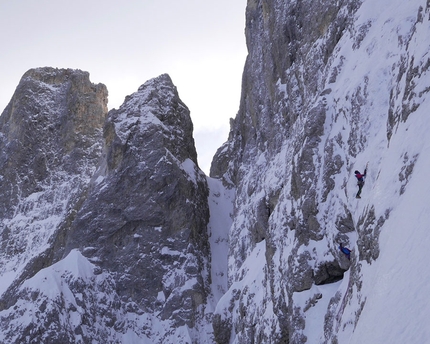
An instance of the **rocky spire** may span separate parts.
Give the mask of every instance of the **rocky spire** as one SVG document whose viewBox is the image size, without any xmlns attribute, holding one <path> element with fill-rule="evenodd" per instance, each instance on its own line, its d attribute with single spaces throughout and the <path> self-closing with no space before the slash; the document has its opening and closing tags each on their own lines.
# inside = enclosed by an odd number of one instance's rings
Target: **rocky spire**
<svg viewBox="0 0 430 344">
<path fill-rule="evenodd" d="M 137 92 L 127 97 L 120 109 L 110 111 L 106 119 L 106 88 L 90 84 L 86 72 L 45 68 L 30 71 L 24 77 L 1 119 L 2 143 L 6 149 L 2 156 L 8 167 L 2 180 L 7 181 L 12 191 L 1 194 L 4 200 L 25 185 L 21 179 L 29 175 L 29 186 L 15 197 L 15 207 L 4 201 L 12 210 L 2 229 L 2 272 L 7 274 L 7 268 L 14 262 L 16 270 L 22 269 L 22 260 L 29 261 L 24 270 L 11 284 L 1 299 L 2 339 L 13 343 L 25 340 L 56 342 L 70 342 L 79 337 L 85 342 L 122 342 L 131 332 L 136 340 L 164 337 L 159 328 L 190 329 L 196 336 L 208 323 L 204 319 L 204 308 L 210 288 L 209 264 L 210 260 L 207 226 L 209 218 L 207 181 L 197 165 L 197 156 L 192 135 L 193 128 L 188 109 L 179 97 L 176 88 L 168 75 L 162 75 L 143 84 Z M 20 315 L 26 313 L 35 321 L 18 325 Z M 39 251 L 28 253 L 34 245 L 40 247 Z M 21 226 L 23 214 L 30 218 Z M 38 222 L 42 214 L 46 213 L 42 224 Z M 41 153 L 41 162 L 33 157 Z M 18 230 L 21 246 L 17 246 Z M 57 288 L 57 280 L 61 280 L 61 287 Z M 43 308 L 43 313 L 32 311 Z M 28 229 L 28 238 L 22 235 Z"/>
<path fill-rule="evenodd" d="M 88 257 L 118 276 L 117 289 L 120 296 L 136 303 L 141 311 L 160 314 L 161 318 L 174 320 L 175 326 L 195 327 L 194 314 L 198 306 L 205 301 L 207 282 L 201 276 L 209 257 L 206 227 L 209 219 L 207 200 L 208 192 L 205 176 L 196 166 L 196 153 L 192 136 L 192 125 L 188 109 L 179 98 L 178 94 L 168 75 L 163 75 L 142 85 L 137 92 L 128 97 L 120 108 L 109 113 L 105 128 L 105 160 L 96 174 L 91 193 L 78 214 L 76 221 L 72 224 L 67 244 L 67 251 L 77 247 Z"/>
<path fill-rule="evenodd" d="M 2 191 L 0 195 L 0 214 L 2 218 L 12 216 L 11 211 L 19 200 L 41 190 L 53 180 L 53 174 L 61 170 L 70 175 L 91 174 L 101 152 L 102 130 L 107 113 L 107 88 L 101 84 L 95 85 L 90 82 L 88 73 L 79 70 L 46 68 L 29 69 L 23 76 L 10 102 L 3 112 L 0 118 L 1 175 L 0 180 Z"/>
<path fill-rule="evenodd" d="M 53 242 L 63 221 L 72 216 L 75 208 L 83 195 L 102 153 L 103 137 L 103 127 L 107 112 L 107 91 L 105 86 L 101 84 L 95 85 L 90 82 L 88 73 L 78 70 L 46 68 L 31 69 L 23 76 L 10 102 L 0 118 L 0 182 L 1 186 L 0 199 L 0 231 L 1 235 L 0 266 L 1 273 L 10 277 L 3 282 L 1 293 L 8 289 L 1 302 L 2 307 L 8 307 L 16 298 L 15 289 L 21 282 L 37 273 L 42 268 L 53 263 Z"/>
</svg>

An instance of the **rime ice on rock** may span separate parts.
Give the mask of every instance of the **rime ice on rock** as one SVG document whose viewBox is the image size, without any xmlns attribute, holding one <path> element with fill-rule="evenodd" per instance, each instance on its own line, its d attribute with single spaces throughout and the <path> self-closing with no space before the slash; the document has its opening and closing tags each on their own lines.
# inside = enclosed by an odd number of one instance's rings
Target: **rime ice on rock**
<svg viewBox="0 0 430 344">
<path fill-rule="evenodd" d="M 404 204 L 411 177 L 418 174 L 418 160 L 424 170 L 429 143 L 427 115 L 429 106 L 429 46 L 422 43 L 429 38 L 429 4 L 424 1 L 380 1 L 376 7 L 374 1 L 277 1 L 268 2 L 248 1 L 246 16 L 246 38 L 249 52 L 244 71 L 240 109 L 236 118 L 232 120 L 229 138 L 216 154 L 210 173 L 237 190 L 233 220 L 229 238 L 229 289 L 218 305 L 214 320 L 214 333 L 218 343 L 331 343 L 364 342 L 360 336 L 371 337 L 376 330 L 381 341 L 388 335 L 396 342 L 410 342 L 409 336 L 425 340 L 429 332 L 413 311 L 420 305 L 404 309 L 409 317 L 383 323 L 383 301 L 377 313 L 366 300 L 378 278 L 378 264 L 384 262 L 383 246 L 386 245 L 385 257 L 395 257 L 389 250 L 401 245 L 388 233 L 420 232 L 421 250 L 426 251 L 421 226 L 408 225 L 400 229 L 390 220 L 393 213 L 409 207 Z M 363 169 L 369 160 L 370 167 L 363 198 L 358 203 L 354 196 L 357 188 L 352 171 Z M 339 243 L 352 247 L 351 261 L 344 257 L 338 248 Z M 385 261 L 385 266 L 405 266 L 409 260 L 396 259 L 391 263 Z M 399 295 L 410 286 L 396 283 Z M 391 334 L 395 327 L 403 341 Z M 371 324 L 378 318 L 378 331 Z M 418 333 L 402 329 L 414 327 Z M 353 335 L 355 328 L 361 328 L 359 334 Z M 385 302 L 395 304 L 387 295 Z M 420 206 L 412 212 L 421 214 Z M 420 299 L 425 299 L 424 292 L 419 292 Z M 364 313 L 373 318 L 359 318 Z M 421 187 L 428 189 L 426 180 Z M 393 305 L 393 313 L 400 313 Z M 421 279 L 419 272 L 414 278 Z"/>
<path fill-rule="evenodd" d="M 8 168 L 2 171 L 2 181 L 11 191 L 2 193 L 2 262 L 3 284 L 1 307 L 1 342 L 17 343 L 26 340 L 57 342 L 116 342 L 127 343 L 157 340 L 172 338 L 188 341 L 192 338 L 207 337 L 211 326 L 205 319 L 205 307 L 210 291 L 210 259 L 207 229 L 209 218 L 207 180 L 198 167 L 189 111 L 179 98 L 176 89 L 167 75 L 148 81 L 117 110 L 112 110 L 106 118 L 107 92 L 103 85 L 90 85 L 86 72 L 45 68 L 30 71 L 24 76 L 11 102 L 1 118 L 3 148 L 1 158 Z"/>
<path fill-rule="evenodd" d="M 103 84 L 94 85 L 89 80 L 89 74 L 78 70 L 45 68 L 31 69 L 23 76 L 9 104 L 0 116 L 0 188 L 0 230 L 1 234 L 0 271 L 3 277 L 0 290 L 1 294 L 9 288 L 12 296 L 16 286 L 23 280 L 32 276 L 41 268 L 49 265 L 62 254 L 61 240 L 57 241 L 61 232 L 73 218 L 82 196 L 96 168 L 102 151 L 103 139 L 103 127 L 107 113 L 107 90 Z M 13 299 L 3 296 L 2 307 L 9 307 Z"/>
<path fill-rule="evenodd" d="M 430 212 L 428 208 L 430 157 L 428 110 L 430 106 L 429 89 L 429 39 L 430 4 L 420 0 L 249 1 L 247 6 L 246 35 L 249 53 L 245 66 L 240 110 L 231 124 L 229 139 L 215 155 L 209 179 L 198 169 L 189 114 L 167 74 L 147 82 L 106 117 L 106 89 L 90 83 L 86 72 L 45 68 L 27 72 L 0 120 L 0 276 L 0 343 L 44 342 L 111 343 L 325 343 L 424 342 L 430 337 L 427 283 Z M 361 169 L 370 162 L 361 200 L 354 199 L 357 188 L 353 171 Z M 340 242 L 352 250 L 350 260 L 337 248 Z"/>
</svg>

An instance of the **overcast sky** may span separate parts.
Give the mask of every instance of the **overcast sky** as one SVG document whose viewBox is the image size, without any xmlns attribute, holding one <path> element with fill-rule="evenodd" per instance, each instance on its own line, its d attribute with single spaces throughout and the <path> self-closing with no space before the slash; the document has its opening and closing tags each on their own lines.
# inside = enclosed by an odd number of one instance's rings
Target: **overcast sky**
<svg viewBox="0 0 430 344">
<path fill-rule="evenodd" d="M 244 32 L 246 0 L 115 0 L 0 0 L 0 113 L 6 107 L 22 75 L 30 68 L 48 66 L 62 68 L 74 68 L 88 71 L 92 82 L 105 84 L 109 91 L 109 109 L 119 107 L 126 96 L 134 92 L 146 81 L 163 73 L 168 73 L 177 87 L 180 97 L 189 108 L 194 125 L 194 134 L 201 168 L 207 173 L 215 150 L 227 139 L 230 118 L 235 116 L 239 107 L 241 79 L 246 53 Z"/>
</svg>

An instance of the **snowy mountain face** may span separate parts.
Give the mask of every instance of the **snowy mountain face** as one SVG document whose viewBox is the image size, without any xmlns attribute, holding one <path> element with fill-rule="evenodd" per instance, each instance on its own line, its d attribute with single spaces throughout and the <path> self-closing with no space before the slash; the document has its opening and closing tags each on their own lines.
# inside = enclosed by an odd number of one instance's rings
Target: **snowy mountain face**
<svg viewBox="0 0 430 344">
<path fill-rule="evenodd" d="M 0 200 L 0 230 L 1 236 L 0 267 L 1 275 L 0 290 L 2 294 L 1 308 L 9 308 L 17 301 L 16 288 L 25 280 L 42 268 L 51 265 L 56 258 L 62 254 L 62 248 L 58 246 L 58 234 L 67 229 L 67 222 L 73 219 L 73 214 L 95 170 L 102 150 L 103 128 L 107 111 L 107 91 L 104 85 L 94 85 L 89 82 L 88 73 L 68 70 L 57 71 L 49 68 L 28 71 L 23 77 L 12 99 L 0 118 L 0 159 L 1 163 L 0 178 L 1 187 Z M 7 323 L 1 321 L 3 334 Z"/>
<path fill-rule="evenodd" d="M 246 34 L 249 54 L 246 62 L 240 111 L 232 124 L 229 140 L 219 150 L 212 166 L 212 176 L 222 178 L 237 189 L 230 238 L 228 271 L 229 289 L 218 304 L 214 322 L 215 337 L 222 343 L 376 343 L 382 340 L 395 343 L 420 343 L 429 339 L 429 330 L 423 319 L 429 316 L 429 309 L 416 303 L 416 299 L 425 304 L 426 289 L 420 281 L 430 272 L 417 251 L 424 252 L 428 237 L 425 233 L 429 218 L 425 200 L 429 188 L 424 175 L 429 165 L 427 112 L 430 105 L 429 45 L 430 29 L 430 3 L 425 1 L 248 1 Z M 363 172 L 368 161 L 369 165 L 361 199 L 356 199 L 357 186 L 354 170 Z M 340 243 L 352 250 L 350 261 L 338 248 Z"/>
<path fill-rule="evenodd" d="M 179 98 L 176 90 L 167 74 L 148 81 L 117 110 L 106 111 L 107 92 L 103 85 L 91 85 L 86 72 L 45 68 L 30 71 L 23 77 L 11 102 L 2 115 L 2 161 L 6 169 L 2 171 L 2 185 L 10 185 L 11 191 L 2 195 L 2 290 L 0 343 L 42 342 L 47 343 L 133 343 L 172 342 L 171 338 L 187 340 L 210 336 L 211 325 L 204 317 L 211 290 L 210 243 L 207 230 L 209 221 L 208 183 L 204 174 L 198 169 L 189 111 Z"/>
<path fill-rule="evenodd" d="M 228 139 L 215 155 L 209 179 L 198 168 L 189 112 L 167 74 L 146 82 L 118 108 L 107 112 L 107 91 L 103 85 L 93 85 L 84 71 L 37 68 L 25 73 L 12 99 L 0 118 L 0 249 L 0 343 L 340 343 L 425 343 L 430 336 L 427 277 L 430 273 L 424 254 L 430 243 L 428 232 L 430 217 L 426 202 L 430 189 L 426 176 L 430 166 L 430 143 L 426 113 L 430 107 L 430 3 L 424 0 L 336 1 L 248 1 L 246 12 L 246 36 L 249 53 L 244 70 L 241 102 Z M 368 162 L 367 174 L 360 200 L 354 170 L 363 172 Z M 351 250 L 350 259 L 339 250 L 339 243 Z"/>
</svg>

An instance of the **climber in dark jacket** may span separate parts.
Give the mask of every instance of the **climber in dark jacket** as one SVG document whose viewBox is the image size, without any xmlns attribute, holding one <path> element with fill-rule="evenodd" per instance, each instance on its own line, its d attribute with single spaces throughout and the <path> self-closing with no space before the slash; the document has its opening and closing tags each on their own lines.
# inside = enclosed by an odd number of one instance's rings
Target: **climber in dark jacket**
<svg viewBox="0 0 430 344">
<path fill-rule="evenodd" d="M 342 243 L 340 243 L 339 248 L 346 256 L 350 261 L 350 256 L 351 250 L 343 246 Z"/>
<path fill-rule="evenodd" d="M 356 193 L 356 198 L 360 198 L 361 192 L 364 185 L 364 179 L 365 177 L 367 172 L 367 168 L 366 167 L 363 174 L 362 174 L 357 170 L 354 172 L 357 179 L 357 184 L 359 188 L 357 194 Z"/>
</svg>

